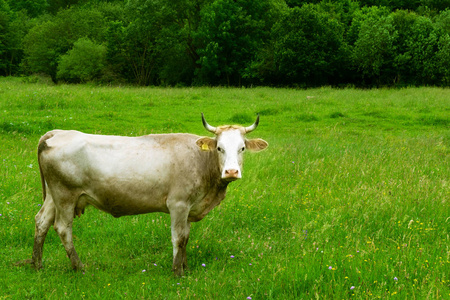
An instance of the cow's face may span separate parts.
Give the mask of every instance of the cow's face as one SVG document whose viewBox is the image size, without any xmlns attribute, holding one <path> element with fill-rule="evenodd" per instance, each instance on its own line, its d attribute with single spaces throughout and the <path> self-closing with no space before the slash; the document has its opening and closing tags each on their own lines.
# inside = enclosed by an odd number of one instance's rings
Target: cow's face
<svg viewBox="0 0 450 300">
<path fill-rule="evenodd" d="M 214 131 L 216 135 L 216 139 L 205 137 L 197 140 L 197 145 L 204 151 L 217 151 L 221 175 L 221 178 L 228 181 L 233 181 L 241 178 L 242 176 L 243 153 L 247 150 L 254 151 L 260 151 L 268 147 L 268 143 L 261 139 L 255 139 L 249 140 L 245 139 L 246 130 L 250 127 L 231 126 L 211 127 L 204 126 L 210 131 Z M 207 124 L 206 121 L 203 122 Z"/>
</svg>

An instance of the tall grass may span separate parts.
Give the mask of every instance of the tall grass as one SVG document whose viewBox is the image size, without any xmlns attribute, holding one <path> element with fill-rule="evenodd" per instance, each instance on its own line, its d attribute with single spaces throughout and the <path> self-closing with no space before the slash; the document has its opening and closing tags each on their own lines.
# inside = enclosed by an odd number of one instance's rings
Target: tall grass
<svg viewBox="0 0 450 300">
<path fill-rule="evenodd" d="M 365 90 L 324 88 L 303 90 L 260 88 L 247 89 L 211 88 L 151 88 L 48 85 L 24 83 L 20 79 L 2 78 L 0 82 L 0 143 L 2 147 L 0 161 L 0 217 L 1 263 L 0 298 L 99 299 L 109 298 L 154 299 L 198 298 L 203 299 L 351 299 L 450 299 L 450 203 L 450 89 L 421 88 Z M 183 278 L 174 278 L 171 271 L 170 217 L 164 213 L 116 218 L 91 208 L 74 223 L 75 246 L 86 267 L 85 272 L 73 272 L 63 247 L 54 230 L 49 233 L 44 248 L 44 269 L 37 272 L 27 266 L 17 267 L 13 263 L 31 257 L 34 231 L 34 217 L 42 203 L 40 182 L 35 150 L 39 137 L 49 129 L 75 129 L 91 133 L 130 135 L 170 132 L 189 132 L 208 136 L 199 120 L 201 111 L 212 125 L 231 123 L 251 124 L 257 111 L 261 116 L 260 126 L 250 137 L 261 137 L 269 142 L 268 151 L 245 155 L 243 180 L 230 184 L 226 199 L 203 220 L 192 225 L 188 253 L 189 273 Z"/>
</svg>

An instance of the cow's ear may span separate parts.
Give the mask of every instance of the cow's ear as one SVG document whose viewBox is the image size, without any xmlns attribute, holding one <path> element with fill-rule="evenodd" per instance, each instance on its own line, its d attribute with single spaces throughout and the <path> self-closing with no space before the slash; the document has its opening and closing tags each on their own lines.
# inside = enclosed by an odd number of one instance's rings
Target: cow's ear
<svg viewBox="0 0 450 300">
<path fill-rule="evenodd" d="M 210 151 L 216 148 L 216 145 L 217 143 L 215 139 L 207 137 L 202 137 L 197 140 L 196 143 L 203 151 Z"/>
<path fill-rule="evenodd" d="M 257 152 L 265 149 L 268 147 L 268 143 L 262 139 L 252 139 L 248 140 L 245 140 L 245 144 L 247 149 L 251 151 Z"/>
</svg>

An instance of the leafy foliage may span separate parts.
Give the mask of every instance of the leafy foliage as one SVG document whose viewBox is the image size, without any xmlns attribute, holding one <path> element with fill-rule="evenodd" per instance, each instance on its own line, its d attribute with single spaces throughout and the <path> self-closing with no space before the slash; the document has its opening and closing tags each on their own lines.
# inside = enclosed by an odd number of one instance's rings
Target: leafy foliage
<svg viewBox="0 0 450 300">
<path fill-rule="evenodd" d="M 28 34 L 24 37 L 25 67 L 27 71 L 37 73 L 43 73 L 49 75 L 56 82 L 56 77 L 58 62 L 61 56 L 71 49 L 75 41 L 82 37 L 86 37 L 96 41 L 101 40 L 105 28 L 105 24 L 101 14 L 95 10 L 81 9 L 69 9 L 60 11 L 56 16 L 32 28 Z"/>
<path fill-rule="evenodd" d="M 337 71 L 345 62 L 345 45 L 343 39 L 344 30 L 342 24 L 334 19 L 330 19 L 328 14 L 320 12 L 313 5 L 306 5 L 299 8 L 297 7 L 288 11 L 272 29 L 272 38 L 274 41 L 274 63 L 273 78 L 281 78 L 280 83 L 285 84 L 289 84 L 302 83 L 308 85 L 315 85 L 326 84 L 330 82 L 331 78 L 338 75 Z"/>
<path fill-rule="evenodd" d="M 7 1 L 10 7 L 15 11 L 19 11 L 24 10 L 31 17 L 37 17 L 41 15 L 45 12 L 48 7 L 48 5 L 47 0 L 9 0 Z"/>
<path fill-rule="evenodd" d="M 14 12 L 4 0 L 0 0 L 0 75 L 11 75 L 17 72 L 20 63 L 23 57 L 23 51 L 21 45 L 22 40 L 29 25 L 28 19 L 22 12 Z"/>
<path fill-rule="evenodd" d="M 6 70 L 7 66 L 7 60 L 2 57 L 6 57 L 6 53 L 8 50 L 7 40 L 8 34 L 9 18 L 10 11 L 9 6 L 3 1 L 5 0 L 0 0 L 0 58 L 1 56 L 0 63 L 0 70 Z"/>
<path fill-rule="evenodd" d="M 442 73 L 442 81 L 443 85 L 449 86 L 450 84 L 450 68 L 448 67 L 450 64 L 450 34 L 446 34 L 442 36 L 441 37 L 438 44 L 438 52 L 436 55 L 437 60 L 438 60 L 437 64 L 439 67 L 439 71 L 441 75 Z"/>
<path fill-rule="evenodd" d="M 388 79 L 392 78 L 392 74 L 384 74 L 393 71 L 394 47 L 394 43 L 397 37 L 397 33 L 393 27 L 391 18 L 389 16 L 377 18 L 368 17 L 362 24 L 356 41 L 354 46 L 353 59 L 356 66 L 361 71 L 364 78 L 367 78 L 371 81 L 375 80 L 378 84 L 383 83 L 387 83 Z"/>
<path fill-rule="evenodd" d="M 106 63 L 106 47 L 102 45 L 99 45 L 86 38 L 81 38 L 74 43 L 74 47 L 61 57 L 58 67 L 57 78 L 69 82 L 75 83 L 92 81 L 100 78 Z"/>
<path fill-rule="evenodd" d="M 264 16 L 270 7 L 270 1 L 262 1 L 242 0 L 238 1 L 226 0 L 216 0 L 204 8 L 201 15 L 201 22 L 196 37 L 202 46 L 198 49 L 200 68 L 198 74 L 201 81 L 208 83 L 224 83 L 228 85 L 240 85 L 243 78 L 258 49 L 262 46 L 263 40 L 267 32 L 267 25 Z"/>
<path fill-rule="evenodd" d="M 172 1 L 152 0 L 132 0 L 128 1 L 108 0 L 38 0 L 0 0 L 0 75 L 13 75 L 38 73 L 48 75 L 56 82 L 64 77 L 58 77 L 58 66 L 81 37 L 106 48 L 106 63 L 99 76 L 104 80 L 142 85 L 287 85 L 292 86 L 343 85 L 371 86 L 376 85 L 448 85 L 447 56 L 447 42 L 450 31 L 450 12 L 447 1 L 421 0 L 410 1 L 400 0 L 373 1 L 335 0 L 263 0 L 259 1 L 241 0 L 176 0 Z"/>
</svg>

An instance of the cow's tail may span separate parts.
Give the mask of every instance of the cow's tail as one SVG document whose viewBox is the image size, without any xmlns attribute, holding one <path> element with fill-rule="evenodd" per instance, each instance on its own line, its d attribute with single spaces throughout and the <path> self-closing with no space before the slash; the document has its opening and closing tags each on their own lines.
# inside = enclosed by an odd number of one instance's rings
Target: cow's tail
<svg viewBox="0 0 450 300">
<path fill-rule="evenodd" d="M 46 183 L 42 169 L 41 160 L 41 156 L 44 151 L 49 148 L 46 142 L 46 141 L 54 136 L 57 132 L 55 131 L 50 131 L 43 135 L 40 139 L 38 145 L 38 162 L 41 180 L 43 196 L 43 200 L 45 201 L 46 195 Z"/>
</svg>

